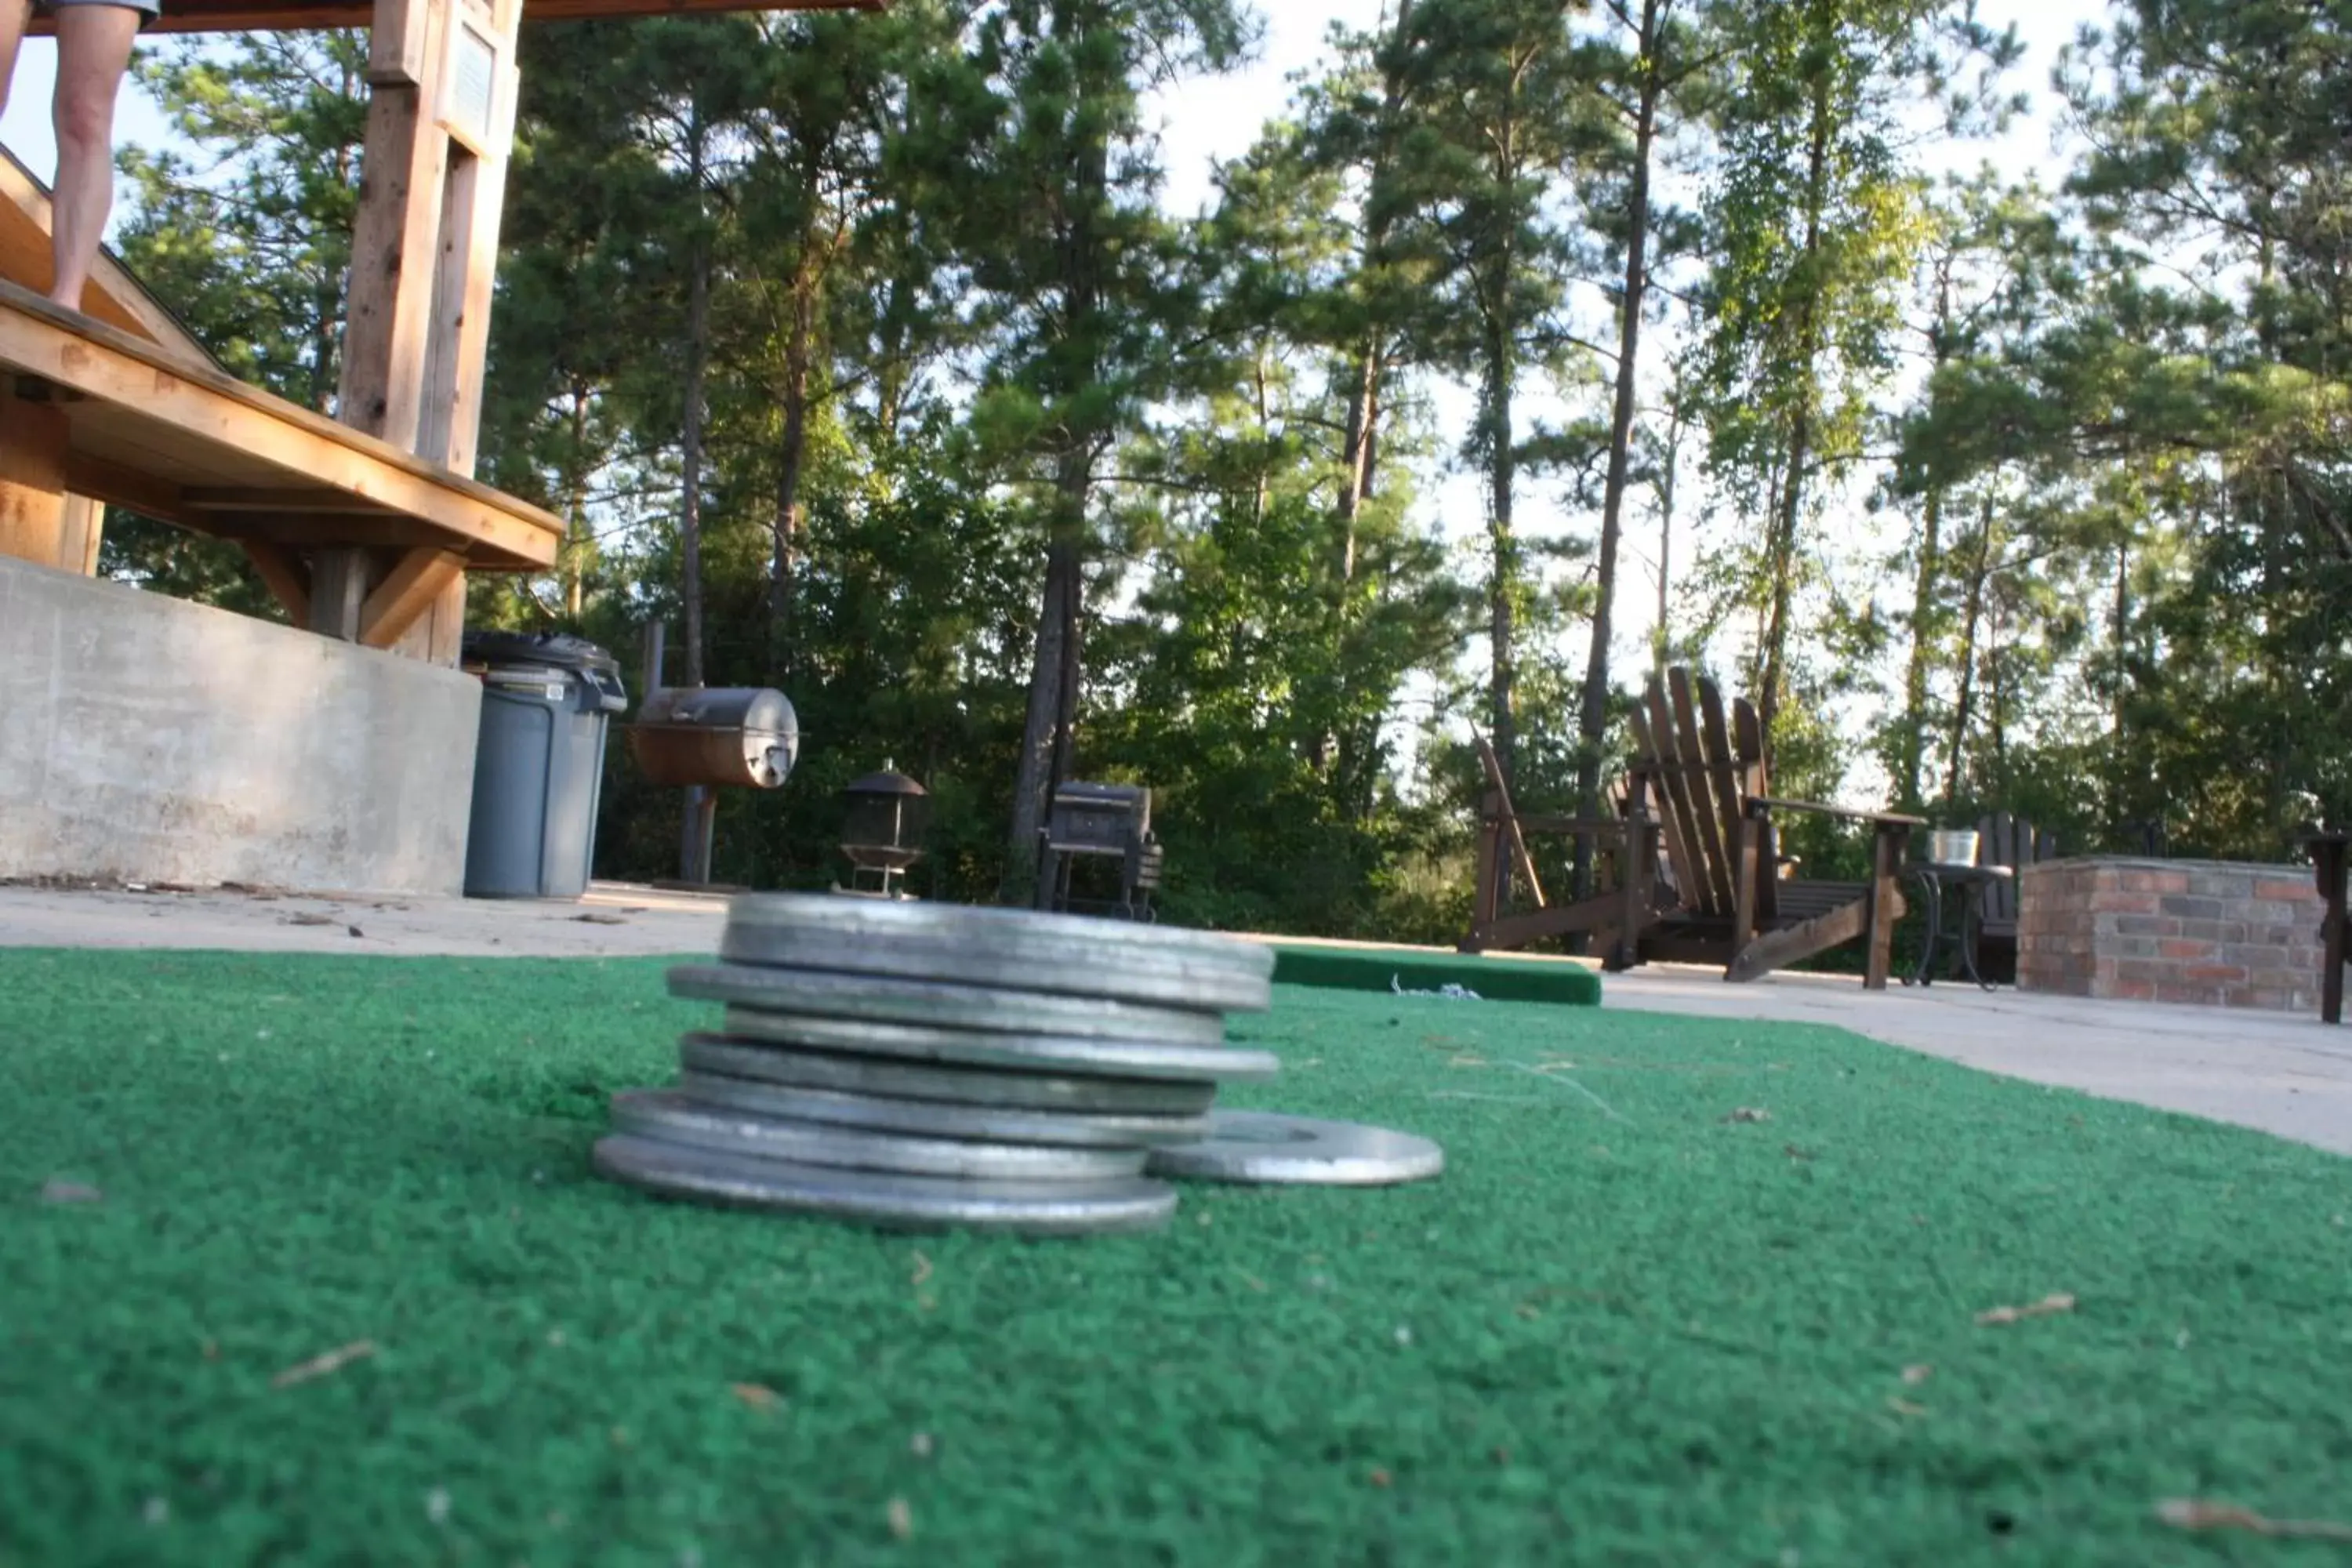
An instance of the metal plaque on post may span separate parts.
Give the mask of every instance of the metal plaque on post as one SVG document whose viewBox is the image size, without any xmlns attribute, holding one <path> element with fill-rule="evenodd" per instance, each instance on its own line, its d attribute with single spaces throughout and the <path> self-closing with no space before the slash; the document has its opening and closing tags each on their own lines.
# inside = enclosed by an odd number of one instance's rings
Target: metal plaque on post
<svg viewBox="0 0 2352 1568">
<path fill-rule="evenodd" d="M 499 62 L 498 47 L 468 21 L 458 20 L 453 34 L 440 119 L 445 129 L 478 156 L 494 156 L 490 142 L 496 103 Z"/>
</svg>

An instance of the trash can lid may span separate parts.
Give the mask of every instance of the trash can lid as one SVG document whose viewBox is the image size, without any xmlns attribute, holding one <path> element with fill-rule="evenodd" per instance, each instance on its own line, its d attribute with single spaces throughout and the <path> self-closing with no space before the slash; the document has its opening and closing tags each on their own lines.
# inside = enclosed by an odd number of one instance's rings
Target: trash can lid
<svg viewBox="0 0 2352 1568">
<path fill-rule="evenodd" d="M 549 666 L 583 672 L 599 671 L 618 675 L 618 661 L 609 651 L 584 639 L 566 634 L 513 632 L 483 630 L 466 632 L 461 640 L 461 663 L 473 664 Z"/>
</svg>

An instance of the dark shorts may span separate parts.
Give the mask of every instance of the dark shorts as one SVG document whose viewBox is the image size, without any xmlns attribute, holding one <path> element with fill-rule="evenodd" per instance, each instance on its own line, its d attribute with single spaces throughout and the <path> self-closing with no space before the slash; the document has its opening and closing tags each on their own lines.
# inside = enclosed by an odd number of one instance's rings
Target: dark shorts
<svg viewBox="0 0 2352 1568">
<path fill-rule="evenodd" d="M 140 27 L 142 32 L 161 16 L 161 0 L 33 0 L 33 10 L 37 15 L 52 15 L 62 6 L 79 5 L 115 5 L 140 14 Z"/>
</svg>

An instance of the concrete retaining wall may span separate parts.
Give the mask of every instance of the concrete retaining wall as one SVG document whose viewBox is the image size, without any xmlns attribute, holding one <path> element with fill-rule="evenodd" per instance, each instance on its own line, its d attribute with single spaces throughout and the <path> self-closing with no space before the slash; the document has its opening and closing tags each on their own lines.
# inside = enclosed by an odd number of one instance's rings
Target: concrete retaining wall
<svg viewBox="0 0 2352 1568">
<path fill-rule="evenodd" d="M 212 886 L 229 881 L 309 889 L 457 895 L 462 889 L 481 688 L 461 672 L 111 584 L 0 558 L 0 877 L 72 877 Z"/>
<path fill-rule="evenodd" d="M 2100 997 L 2302 1011 L 2315 1008 L 2321 971 L 2320 923 L 2323 909 L 2310 871 L 2290 865 L 2084 858 L 2040 863 L 2020 876 L 2019 989 Z"/>
</svg>

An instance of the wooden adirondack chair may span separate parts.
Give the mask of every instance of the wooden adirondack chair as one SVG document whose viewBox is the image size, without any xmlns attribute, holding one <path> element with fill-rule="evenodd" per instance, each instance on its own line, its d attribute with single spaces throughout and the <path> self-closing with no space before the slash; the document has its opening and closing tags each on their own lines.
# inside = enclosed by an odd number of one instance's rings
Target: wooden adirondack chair
<svg viewBox="0 0 2352 1568">
<path fill-rule="evenodd" d="M 1621 970 L 1639 961 L 1634 944 L 1675 899 L 1658 879 L 1659 826 L 1655 821 L 1627 808 L 1630 780 L 1612 793 L 1613 818 L 1591 819 L 1517 814 L 1491 744 L 1480 736 L 1475 742 L 1488 783 L 1481 809 L 1472 930 L 1456 944 L 1465 952 L 1520 948 L 1549 937 L 1584 935 L 1610 970 Z M 1603 874 L 1595 884 L 1608 889 L 1569 905 L 1550 906 L 1527 842 L 1528 834 L 1586 838 Z M 1515 878 L 1535 909 L 1512 914 L 1503 910 L 1505 884 Z"/>
<path fill-rule="evenodd" d="M 1978 865 L 1986 867 L 2001 866 L 2017 872 L 2041 861 L 2058 858 L 2056 837 L 2005 812 L 1994 812 L 1979 820 Z M 1980 921 L 1978 932 L 1980 963 L 1982 944 L 1989 942 L 2008 946 L 2013 955 L 2018 936 L 2019 890 L 2017 877 L 1990 881 L 1983 888 Z"/>
<path fill-rule="evenodd" d="M 1737 699 L 1727 718 L 1715 683 L 1675 668 L 1663 683 L 1653 678 L 1633 725 L 1637 744 L 1636 774 L 1643 778 L 1650 808 L 1662 823 L 1665 855 L 1684 900 L 1642 942 L 1643 957 L 1724 963 L 1727 980 L 1747 981 L 1858 939 L 1865 942 L 1865 988 L 1885 989 L 1890 966 L 1892 933 L 1906 907 L 1898 885 L 1910 832 L 1924 820 L 1895 813 L 1859 811 L 1771 795 L 1760 721 L 1751 703 Z M 1780 877 L 1778 820 L 1801 813 L 1867 825 L 1872 834 L 1873 874 L 1864 882 L 1843 882 Z"/>
<path fill-rule="evenodd" d="M 1480 885 L 1467 949 L 1516 946 L 1541 936 L 1580 931 L 1594 933 L 1609 969 L 1645 961 L 1722 963 L 1727 981 L 1747 981 L 1860 938 L 1866 942 L 1864 986 L 1882 990 L 1887 983 L 1893 929 L 1906 908 L 1897 884 L 1910 830 L 1926 825 L 1920 818 L 1775 798 L 1769 793 L 1760 724 L 1752 704 L 1738 700 L 1728 717 L 1714 682 L 1676 668 L 1650 685 L 1633 719 L 1635 748 L 1619 818 L 1604 822 L 1517 817 L 1505 793 L 1491 789 L 1482 818 Z M 1583 836 L 1613 861 L 1619 874 L 1613 889 L 1570 907 L 1507 916 L 1499 910 L 1497 868 L 1505 847 L 1526 830 Z M 1873 837 L 1873 876 L 1861 883 L 1781 878 L 1776 818 L 1801 812 L 1869 825 Z M 1669 883 L 1656 870 L 1661 848 Z"/>
</svg>

